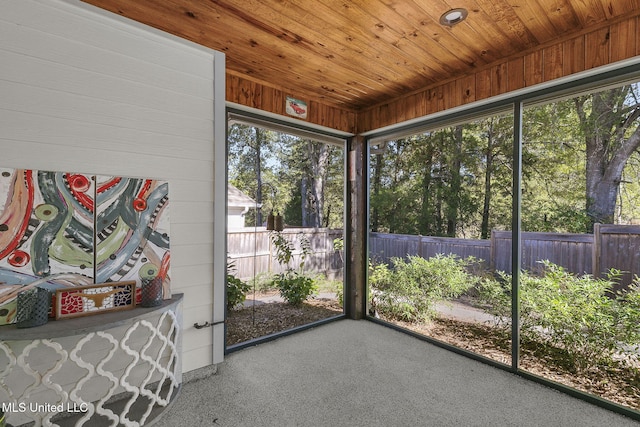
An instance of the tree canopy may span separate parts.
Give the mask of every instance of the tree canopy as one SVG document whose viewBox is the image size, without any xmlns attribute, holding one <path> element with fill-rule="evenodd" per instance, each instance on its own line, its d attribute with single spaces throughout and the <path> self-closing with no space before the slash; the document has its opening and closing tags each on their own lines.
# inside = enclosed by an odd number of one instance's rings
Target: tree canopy
<svg viewBox="0 0 640 427">
<path fill-rule="evenodd" d="M 228 170 L 229 182 L 251 197 L 262 207 L 259 211 L 250 213 L 247 225 L 263 224 L 267 213 L 271 212 L 283 215 L 285 223 L 289 226 L 341 228 L 343 226 L 344 194 L 344 148 L 323 143 L 276 131 L 243 124 L 235 124 L 230 127 L 228 135 Z"/>
<path fill-rule="evenodd" d="M 628 84 L 605 90 L 528 106 L 523 110 L 522 183 L 521 215 L 523 230 L 531 231 L 587 233 L 592 231 L 594 223 L 636 223 L 640 221 L 640 139 L 640 110 L 638 84 Z M 510 230 L 512 211 L 514 122 L 511 111 L 436 129 L 372 146 L 370 162 L 370 229 L 379 232 L 472 238 L 489 238 L 492 229 Z M 282 213 L 288 225 L 310 227 L 342 227 L 344 204 L 344 148 L 243 124 L 235 124 L 229 128 L 229 181 L 260 203 L 262 208 L 251 221 L 263 224 L 265 212 Z"/>
<path fill-rule="evenodd" d="M 524 231 L 591 232 L 594 223 L 629 223 L 640 220 L 640 210 L 637 201 L 640 194 L 640 129 L 640 109 L 637 99 L 638 85 L 626 85 L 620 87 L 527 107 L 523 114 L 522 179 L 521 217 Z M 508 230 L 511 226 L 513 166 L 513 117 L 507 113 L 438 129 L 387 142 L 373 147 L 370 162 L 370 219 L 372 231 L 395 233 L 474 238 L 488 238 L 492 229 Z"/>
</svg>

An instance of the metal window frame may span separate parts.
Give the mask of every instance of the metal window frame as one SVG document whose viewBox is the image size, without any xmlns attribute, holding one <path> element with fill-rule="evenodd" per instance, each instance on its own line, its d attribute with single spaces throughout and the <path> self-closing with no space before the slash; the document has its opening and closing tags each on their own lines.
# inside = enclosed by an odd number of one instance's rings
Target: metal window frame
<svg viewBox="0 0 640 427">
<path fill-rule="evenodd" d="M 640 56 L 629 60 L 623 61 L 510 93 L 497 97 L 459 107 L 411 121 L 366 133 L 367 156 L 365 160 L 366 176 L 370 175 L 370 152 L 373 147 L 388 141 L 457 124 L 465 123 L 483 117 L 512 111 L 514 119 L 513 152 L 512 246 L 512 337 L 511 364 L 504 364 L 478 354 L 408 330 L 388 322 L 369 316 L 367 311 L 367 319 L 387 326 L 451 351 L 513 373 L 614 412 L 622 414 L 636 420 L 640 420 L 640 412 L 605 399 L 533 374 L 520 368 L 520 335 L 519 290 L 521 259 L 521 198 L 522 176 L 522 144 L 523 112 L 524 108 L 551 102 L 630 83 L 640 81 Z M 370 184 L 367 179 L 366 190 L 366 235 L 368 240 L 370 220 Z M 369 293 L 369 280 L 366 276 L 366 293 Z"/>
<path fill-rule="evenodd" d="M 344 202 L 343 217 L 343 235 L 347 235 L 347 221 L 350 209 L 347 202 L 348 172 L 348 151 L 349 135 L 341 133 L 307 127 L 286 120 L 270 117 L 266 115 L 227 106 L 226 111 L 227 120 L 226 125 L 227 135 L 225 139 L 226 158 L 228 159 L 228 129 L 232 124 L 237 123 L 258 127 L 301 137 L 343 148 L 344 153 L 343 166 L 343 198 Z M 227 335 L 227 297 L 225 291 L 224 312 L 224 351 L 225 355 L 262 343 L 328 323 L 347 318 L 346 298 L 343 298 L 343 312 L 339 314 L 290 329 L 270 334 L 247 341 L 228 346 L 226 341 Z M 347 282 L 349 265 L 345 263 L 343 274 L 343 296 L 347 293 L 348 284 Z M 225 174 L 225 182 L 228 182 L 228 161 L 226 161 Z M 345 259 L 348 259 L 348 247 L 344 245 Z M 227 197 L 225 191 L 225 207 Z M 226 288 L 226 273 L 225 275 L 225 290 Z M 225 236 L 227 226 L 225 222 Z"/>
</svg>

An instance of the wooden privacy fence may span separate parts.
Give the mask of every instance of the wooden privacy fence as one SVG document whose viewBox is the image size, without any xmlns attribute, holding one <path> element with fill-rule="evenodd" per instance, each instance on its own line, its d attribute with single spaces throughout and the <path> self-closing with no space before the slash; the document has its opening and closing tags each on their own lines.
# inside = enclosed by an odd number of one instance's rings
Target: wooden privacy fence
<svg viewBox="0 0 640 427">
<path fill-rule="evenodd" d="M 592 255 L 594 236 L 590 234 L 552 233 L 538 232 L 522 232 L 521 237 L 521 267 L 526 270 L 534 272 L 539 271 L 542 267 L 539 261 L 548 260 L 555 264 L 560 266 L 573 273 L 579 274 L 592 273 L 593 269 Z M 490 245 L 491 249 L 490 266 L 493 270 L 512 272 L 512 233 L 508 231 L 492 231 Z"/>
<path fill-rule="evenodd" d="M 634 276 L 640 275 L 640 225 L 622 225 L 596 224 L 593 234 L 525 232 L 521 233 L 521 268 L 532 272 L 539 271 L 541 266 L 539 261 L 546 260 L 558 265 L 575 274 L 592 274 L 600 277 L 612 268 L 624 271 L 619 285 L 625 286 L 633 281 Z M 462 258 L 470 256 L 483 260 L 486 268 L 510 273 L 512 269 L 512 233 L 508 231 L 492 231 L 491 238 L 487 240 L 464 239 L 376 233 L 370 233 L 369 244 L 370 256 L 374 261 L 387 262 L 393 257 L 405 257 L 409 255 L 416 255 L 428 258 L 438 253 L 447 254 L 454 254 Z"/>
<path fill-rule="evenodd" d="M 270 238 L 271 232 L 262 228 L 231 231 L 227 232 L 227 242 L 228 260 L 234 263 L 235 276 L 245 280 L 264 273 L 279 273 L 285 270 L 287 266 L 281 266 L 276 258 L 276 250 Z M 305 235 L 309 240 L 311 250 L 305 261 L 305 271 L 325 273 L 328 278 L 335 278 L 341 276 L 343 267 L 342 252 L 334 249 L 334 240 L 342 237 L 342 230 L 338 230 L 322 228 L 288 228 L 281 232 L 286 239 L 294 244 L 293 259 L 289 265 L 296 269 L 300 262 L 302 252 L 299 235 Z"/>
<path fill-rule="evenodd" d="M 596 224 L 593 234 L 526 232 L 521 233 L 521 265 L 523 269 L 534 272 L 539 271 L 541 260 L 548 260 L 575 274 L 591 274 L 602 277 L 611 267 L 622 271 L 621 285 L 628 285 L 636 275 L 640 275 L 640 225 L 627 225 Z M 379 233 L 369 233 L 369 256 L 375 262 L 389 262 L 390 258 L 416 255 L 427 258 L 439 254 L 455 254 L 462 258 L 472 256 L 483 261 L 486 268 L 511 273 L 512 247 L 512 233 L 508 231 L 492 231 L 491 238 L 487 240 L 466 239 Z M 228 254 L 235 267 L 236 275 L 244 280 L 262 273 L 279 273 L 286 268 L 278 264 L 269 231 L 259 227 L 257 231 L 252 229 L 228 232 Z M 329 278 L 340 277 L 343 266 L 343 253 L 334 249 L 334 240 L 342 237 L 342 230 L 303 228 L 291 228 L 281 232 L 290 242 L 295 242 L 294 259 L 290 265 L 295 267 L 300 261 L 301 250 L 298 238 L 299 233 L 307 236 L 312 246 L 306 262 L 306 270 L 326 273 Z"/>
<path fill-rule="evenodd" d="M 481 240 L 423 236 L 379 233 L 370 233 L 369 242 L 369 255 L 373 262 L 387 262 L 394 257 L 403 258 L 409 255 L 416 255 L 425 258 L 431 257 L 439 253 L 444 254 L 455 254 L 462 258 L 470 256 L 483 260 L 487 263 L 490 259 L 491 249 L 489 240 Z"/>
</svg>

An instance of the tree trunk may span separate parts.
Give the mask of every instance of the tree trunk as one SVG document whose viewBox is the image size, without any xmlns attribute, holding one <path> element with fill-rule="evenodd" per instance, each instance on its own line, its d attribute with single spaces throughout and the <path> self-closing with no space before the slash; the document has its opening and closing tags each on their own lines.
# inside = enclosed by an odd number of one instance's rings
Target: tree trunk
<svg viewBox="0 0 640 427">
<path fill-rule="evenodd" d="M 617 197 L 624 167 L 630 157 L 640 146 L 640 129 L 636 124 L 640 111 L 638 106 L 624 107 L 624 103 L 631 90 L 631 87 L 622 87 L 594 94 L 590 96 L 577 98 L 576 103 L 578 116 L 584 133 L 586 145 L 586 209 L 591 221 L 589 232 L 593 230 L 593 223 L 613 223 Z M 633 133 L 627 138 L 628 131 L 631 126 L 635 126 Z M 591 111 L 587 112 L 587 107 L 589 99 L 591 103 Z"/>
<path fill-rule="evenodd" d="M 372 181 L 373 187 L 373 194 L 376 199 L 379 197 L 381 188 L 381 179 L 383 162 L 382 161 L 382 154 L 375 154 L 376 158 L 373 177 Z M 373 207 L 371 217 L 371 232 L 378 232 L 379 228 L 379 203 L 376 203 Z"/>
<path fill-rule="evenodd" d="M 421 210 L 418 227 L 418 232 L 422 235 L 430 235 L 432 227 L 431 225 L 433 220 L 432 215 L 432 177 L 433 155 L 433 148 L 427 148 L 424 160 L 422 183 L 422 191 Z"/>
<path fill-rule="evenodd" d="M 446 216 L 447 216 L 447 230 L 446 235 L 450 237 L 455 237 L 456 235 L 459 211 L 461 186 L 462 182 L 460 173 L 461 169 L 462 144 L 463 140 L 463 127 L 459 125 L 454 128 L 454 146 L 450 168 L 451 179 L 450 186 L 450 191 L 448 197 Z"/>
<path fill-rule="evenodd" d="M 255 221 L 258 226 L 262 225 L 262 212 L 261 205 L 263 200 L 262 191 L 262 185 L 263 187 L 262 178 L 261 151 L 261 148 L 263 144 L 264 134 L 262 130 L 255 126 L 255 141 L 256 143 L 255 148 L 256 154 L 255 158 L 256 190 L 256 202 L 258 206 L 256 213 L 256 217 Z"/>
<path fill-rule="evenodd" d="M 302 227 L 309 227 L 310 216 L 309 207 L 307 200 L 308 186 L 308 178 L 304 175 L 301 180 L 300 188 L 301 200 L 301 223 Z"/>
<path fill-rule="evenodd" d="M 301 182 L 302 210 L 303 208 L 302 223 L 303 227 L 321 227 L 323 223 L 324 213 L 324 202 L 325 184 L 328 171 L 330 153 L 327 145 L 311 141 L 307 141 L 308 166 Z"/>
<path fill-rule="evenodd" d="M 484 180 L 484 195 L 481 228 L 481 239 L 489 239 L 489 221 L 490 213 L 491 191 L 491 178 L 493 166 L 493 131 L 492 124 L 489 124 L 489 128 L 487 138 L 487 145 L 485 153 L 485 160 L 486 166 Z"/>
</svg>

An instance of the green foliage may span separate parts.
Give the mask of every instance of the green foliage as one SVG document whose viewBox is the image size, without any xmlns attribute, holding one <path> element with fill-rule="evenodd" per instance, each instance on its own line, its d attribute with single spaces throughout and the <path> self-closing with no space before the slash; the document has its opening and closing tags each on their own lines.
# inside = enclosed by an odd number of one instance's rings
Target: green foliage
<svg viewBox="0 0 640 427">
<path fill-rule="evenodd" d="M 227 284 L 226 288 L 227 300 L 227 309 L 232 310 L 244 302 L 247 294 L 251 288 L 248 284 L 237 277 L 231 272 L 235 268 L 234 262 L 227 262 Z"/>
<path fill-rule="evenodd" d="M 471 288 L 478 279 L 467 273 L 466 269 L 475 261 L 473 258 L 461 259 L 454 255 L 445 255 L 439 254 L 428 259 L 417 256 L 409 256 L 407 261 L 400 258 L 392 258 L 393 270 L 385 264 L 370 265 L 369 283 L 371 288 L 372 306 L 377 312 L 388 317 L 410 322 L 429 321 L 435 314 L 436 304 L 456 298 Z"/>
<path fill-rule="evenodd" d="M 583 233 L 591 232 L 595 220 L 604 223 L 628 223 L 640 216 L 640 158 L 636 142 L 640 127 L 638 99 L 640 87 L 637 83 L 565 99 L 533 104 L 523 110 L 522 182 L 521 215 L 523 229 L 529 231 Z M 459 124 L 419 132 L 412 135 L 372 147 L 370 162 L 370 225 L 372 231 L 402 234 L 488 238 L 491 229 L 506 229 L 511 228 L 513 172 L 513 115 L 497 114 Z M 603 194 L 618 194 L 607 199 Z"/>
<path fill-rule="evenodd" d="M 283 273 L 277 274 L 273 277 L 272 283 L 279 291 L 281 296 L 289 303 L 293 305 L 297 305 L 303 302 L 317 290 L 317 285 L 315 279 L 304 273 L 304 266 L 308 255 L 311 251 L 311 245 L 307 236 L 302 233 L 297 233 L 297 241 L 300 247 L 300 261 L 297 269 L 292 268 L 290 264 L 294 259 L 295 243 L 287 238 L 282 232 L 272 232 L 271 239 L 276 251 L 276 259 L 281 266 L 286 267 L 286 269 Z"/>
<path fill-rule="evenodd" d="M 280 232 L 272 232 L 270 235 L 271 240 L 275 248 L 276 254 L 275 252 L 276 258 L 279 264 L 289 269 L 291 268 L 290 264 L 294 257 L 295 246 L 295 242 L 287 238 L 286 235 Z M 299 270 L 303 270 L 307 257 L 311 252 L 311 244 L 309 238 L 303 233 L 301 232 L 297 234 L 296 239 L 300 247 L 300 262 L 298 266 Z"/>
<path fill-rule="evenodd" d="M 339 305 L 342 306 L 344 305 L 344 284 L 340 281 L 334 281 L 334 288 L 337 300 Z"/>
<path fill-rule="evenodd" d="M 579 370 L 589 369 L 601 364 L 611 364 L 618 353 L 629 347 L 637 347 L 640 343 L 640 289 L 637 281 L 626 291 L 614 294 L 612 288 L 619 280 L 620 272 L 612 269 L 605 278 L 596 279 L 589 275 L 577 276 L 569 273 L 561 267 L 546 261 L 541 261 L 544 267 L 543 274 L 539 277 L 523 271 L 520 276 L 520 333 L 523 341 L 545 343 L 565 350 L 569 363 Z M 501 272 L 499 280 L 484 280 L 479 287 L 480 299 L 488 305 L 491 313 L 505 320 L 511 317 L 511 276 Z M 509 322 L 505 321 L 502 326 L 509 327 Z"/>
<path fill-rule="evenodd" d="M 304 204 L 308 202 L 307 194 L 303 194 L 301 182 L 306 181 L 309 188 L 316 188 L 319 194 L 315 195 L 317 203 L 312 214 L 317 215 L 321 222 L 320 226 L 338 228 L 342 226 L 344 206 L 344 148 L 302 138 L 298 136 L 239 123 L 228 126 L 228 181 L 262 205 L 263 220 L 269 212 L 283 213 L 289 225 L 305 226 L 302 215 Z M 246 214 L 247 225 L 255 225 L 255 208 Z"/>
<path fill-rule="evenodd" d="M 482 206 L 487 203 L 488 226 L 504 228 L 510 224 L 511 206 L 511 163 L 513 136 L 513 116 L 504 115 L 421 133 L 405 138 L 389 141 L 375 149 L 371 159 L 370 180 L 371 184 L 370 203 L 371 230 L 377 232 L 439 236 L 462 236 L 479 235 L 482 218 Z M 486 191 L 491 193 L 493 197 L 483 197 Z"/>
<path fill-rule="evenodd" d="M 313 278 L 302 273 L 290 269 L 285 272 L 274 276 L 273 282 L 278 289 L 282 297 L 291 305 L 299 305 L 316 292 L 317 286 Z"/>
<path fill-rule="evenodd" d="M 620 326 L 622 329 L 622 333 L 626 338 L 625 342 L 636 349 L 636 359 L 638 356 L 638 351 L 640 351 L 640 277 L 636 276 L 633 283 L 628 287 L 626 291 L 619 291 L 617 295 L 617 300 L 620 304 L 619 319 Z"/>
<path fill-rule="evenodd" d="M 279 232 L 271 232 L 270 236 L 272 243 L 275 247 L 276 251 L 276 259 L 280 265 L 288 266 L 288 265 L 293 257 L 294 246 L 292 242 L 287 239 L 283 233 Z"/>
<path fill-rule="evenodd" d="M 269 272 L 260 272 L 253 277 L 252 282 L 255 288 L 258 292 L 262 292 L 264 293 L 276 290 L 275 286 L 273 282 L 273 273 Z"/>
<path fill-rule="evenodd" d="M 552 232 L 583 233 L 589 229 L 590 225 L 590 219 L 584 207 L 576 207 L 565 205 L 560 205 L 559 199 L 554 196 L 547 193 L 539 192 L 536 197 L 530 196 L 523 204 L 523 208 L 527 210 L 527 214 L 522 223 L 522 228 L 526 230 L 533 230 L 541 232 Z"/>
</svg>

